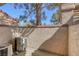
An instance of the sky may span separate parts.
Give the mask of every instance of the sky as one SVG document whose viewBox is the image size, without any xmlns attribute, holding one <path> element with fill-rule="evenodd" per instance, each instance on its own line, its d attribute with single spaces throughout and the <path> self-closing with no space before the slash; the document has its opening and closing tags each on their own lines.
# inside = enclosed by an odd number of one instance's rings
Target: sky
<svg viewBox="0 0 79 59">
<path fill-rule="evenodd" d="M 11 16 L 15 18 L 21 15 L 23 10 L 20 10 L 16 9 L 18 10 L 14 9 L 13 4 L 9 3 L 8 3 L 2 6 L 0 6 L 0 10 L 2 10 Z"/>
<path fill-rule="evenodd" d="M 0 6 L 0 10 L 4 11 L 5 12 L 9 15 L 14 18 L 17 18 L 21 15 L 23 15 L 23 9 L 16 9 L 14 8 L 12 3 L 8 3 L 2 6 Z M 48 15 L 47 19 L 42 21 L 42 23 L 51 24 L 50 21 L 52 14 L 52 13 L 56 13 L 58 9 L 52 10 L 50 11 L 46 9 L 43 9 L 44 12 L 45 10 L 47 17 Z M 19 23 L 23 25 L 26 23 Z"/>
</svg>

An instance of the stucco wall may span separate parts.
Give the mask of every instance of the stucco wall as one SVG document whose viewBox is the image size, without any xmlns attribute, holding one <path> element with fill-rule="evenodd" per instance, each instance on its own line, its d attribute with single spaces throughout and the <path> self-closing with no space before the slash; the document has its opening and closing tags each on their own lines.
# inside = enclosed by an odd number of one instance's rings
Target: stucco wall
<svg viewBox="0 0 79 59">
<path fill-rule="evenodd" d="M 61 13 L 62 17 L 62 24 L 70 23 L 72 21 L 70 21 L 73 14 L 73 11 L 69 11 L 67 12 L 63 12 Z"/>
<path fill-rule="evenodd" d="M 7 42 L 11 42 L 9 41 L 12 40 L 12 33 L 10 28 L 6 27 L 0 27 L 0 47 L 5 46 L 9 43 Z"/>
<path fill-rule="evenodd" d="M 66 27 L 61 27 L 61 28 L 57 30 L 55 34 L 54 34 L 46 41 L 40 46 L 38 50 L 34 53 L 32 54 L 38 55 L 50 55 L 48 54 L 53 55 L 68 55 L 68 28 Z M 40 50 L 41 51 L 42 50 L 48 52 L 50 53 L 46 54 L 45 53 L 44 51 L 44 54 L 39 52 L 40 53 L 36 52 Z"/>
<path fill-rule="evenodd" d="M 64 3 L 63 5 L 62 3 L 61 9 L 63 10 L 72 9 L 70 8 L 75 8 L 75 7 L 74 3 Z"/>
<path fill-rule="evenodd" d="M 51 37 L 58 29 L 59 28 L 37 28 L 34 30 L 35 31 L 31 33 L 29 37 L 27 37 L 27 48 L 31 48 L 35 49 L 35 50 L 39 48 L 40 45 Z"/>
<path fill-rule="evenodd" d="M 68 41 L 69 45 L 69 55 L 78 56 L 79 56 L 79 24 L 75 25 L 69 26 L 69 43 Z"/>
</svg>

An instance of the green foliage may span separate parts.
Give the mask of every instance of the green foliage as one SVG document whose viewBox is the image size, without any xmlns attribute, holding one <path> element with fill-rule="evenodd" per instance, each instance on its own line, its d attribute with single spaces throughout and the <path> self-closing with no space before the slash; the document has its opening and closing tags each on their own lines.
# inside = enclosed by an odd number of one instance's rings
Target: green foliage
<svg viewBox="0 0 79 59">
<path fill-rule="evenodd" d="M 51 10 L 57 8 L 62 4 L 60 3 L 55 3 L 51 4 L 48 4 L 48 5 L 47 9 Z"/>
<path fill-rule="evenodd" d="M 30 20 L 30 21 L 34 26 L 35 24 L 35 20 Z"/>
<path fill-rule="evenodd" d="M 21 9 L 24 8 L 24 15 L 22 15 L 19 17 L 20 20 L 24 20 L 25 21 L 26 18 L 26 22 L 29 17 L 31 23 L 35 24 L 35 21 L 30 19 L 32 17 L 32 15 L 35 15 L 36 16 L 38 13 L 36 13 L 36 10 L 39 10 L 41 8 L 41 13 L 39 13 L 39 14 L 41 14 L 41 18 L 40 18 L 40 21 L 43 21 L 41 19 L 44 19 L 45 20 L 48 17 L 46 16 L 45 12 L 42 12 L 43 8 L 47 8 L 48 10 L 52 10 L 58 7 L 61 5 L 61 3 L 47 3 L 47 4 L 43 4 L 42 2 L 41 7 L 37 9 L 36 6 L 37 6 L 37 3 L 20 3 L 19 4 L 17 3 L 17 4 L 14 4 L 15 9 L 18 9 L 18 8 Z M 52 15 L 51 20 L 50 20 L 51 22 L 56 22 L 57 20 L 59 20 L 59 11 L 58 12 Z M 54 21 L 52 21 L 52 19 L 56 19 Z M 40 4 L 38 3 L 38 7 Z M 35 17 L 37 19 L 37 17 Z M 39 11 L 38 11 L 39 12 Z"/>
<path fill-rule="evenodd" d="M 52 16 L 52 18 L 56 19 L 54 20 L 59 20 L 59 13 L 54 13 Z"/>
<path fill-rule="evenodd" d="M 54 24 L 58 24 L 60 19 L 60 11 L 58 11 L 58 12 L 53 14 L 51 19 L 50 22 L 52 23 L 53 21 Z"/>
</svg>

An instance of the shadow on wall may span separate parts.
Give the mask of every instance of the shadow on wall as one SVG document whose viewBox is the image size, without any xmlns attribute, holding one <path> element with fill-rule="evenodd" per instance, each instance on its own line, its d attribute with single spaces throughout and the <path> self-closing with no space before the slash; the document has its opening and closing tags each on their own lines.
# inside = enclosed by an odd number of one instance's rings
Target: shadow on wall
<svg viewBox="0 0 79 59">
<path fill-rule="evenodd" d="M 68 55 L 68 27 L 67 26 L 65 27 L 60 27 L 58 31 L 49 39 L 42 44 L 39 48 L 39 49 L 34 52 L 33 55 L 42 56 L 50 56 L 57 55 L 55 56 L 60 55 L 58 56 L 64 55 Z"/>
<path fill-rule="evenodd" d="M 67 24 L 69 25 L 65 27 L 60 27 L 58 31 L 49 39 L 42 44 L 39 48 L 39 49 L 35 51 L 32 55 L 35 56 L 67 56 L 68 54 L 68 26 L 70 26 L 79 24 L 79 20 L 75 21 L 73 21 L 73 14 L 72 16 L 68 22 L 65 24 Z M 78 19 L 78 18 L 77 17 L 77 19 Z M 75 20 L 75 19 L 74 18 L 74 20 Z"/>
</svg>

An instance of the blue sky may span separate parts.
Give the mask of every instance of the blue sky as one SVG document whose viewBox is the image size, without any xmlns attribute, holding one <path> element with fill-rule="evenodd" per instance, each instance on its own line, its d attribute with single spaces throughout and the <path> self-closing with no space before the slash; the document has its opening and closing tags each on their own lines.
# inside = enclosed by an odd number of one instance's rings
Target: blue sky
<svg viewBox="0 0 79 59">
<path fill-rule="evenodd" d="M 21 15 L 23 10 L 22 9 L 20 10 L 17 9 L 17 10 L 14 9 L 13 4 L 9 3 L 6 4 L 2 6 L 0 6 L 0 10 L 2 10 L 11 16 L 15 18 Z"/>
<path fill-rule="evenodd" d="M 16 18 L 23 14 L 23 9 L 16 9 L 18 10 L 14 9 L 14 8 L 12 3 L 8 3 L 2 6 L 0 6 L 0 10 L 2 10 L 11 16 L 15 18 Z M 57 9 L 49 11 L 46 9 L 42 10 L 45 11 L 46 11 L 46 15 L 48 16 L 46 20 L 43 20 L 42 24 L 43 23 L 50 24 L 50 21 L 52 14 L 56 12 L 56 10 L 59 10 Z"/>
</svg>

